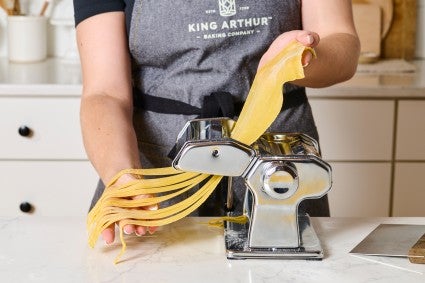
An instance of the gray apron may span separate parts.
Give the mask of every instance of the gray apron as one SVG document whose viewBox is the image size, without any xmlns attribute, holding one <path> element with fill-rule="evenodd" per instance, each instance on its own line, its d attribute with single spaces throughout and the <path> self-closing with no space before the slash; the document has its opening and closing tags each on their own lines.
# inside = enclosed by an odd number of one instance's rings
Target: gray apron
<svg viewBox="0 0 425 283">
<path fill-rule="evenodd" d="M 301 0 L 283 0 L 266 1 L 244 0 L 179 0 L 175 1 L 161 0 L 135 0 L 129 30 L 129 47 L 132 57 L 132 73 L 135 96 L 146 95 L 178 101 L 201 109 L 204 97 L 214 92 L 223 91 L 230 93 L 234 101 L 241 102 L 245 100 L 256 72 L 259 60 L 273 40 L 283 32 L 301 28 Z M 174 144 L 178 134 L 188 120 L 198 115 L 160 113 L 144 109 L 143 106 L 134 110 L 134 125 L 137 135 L 142 164 L 145 168 L 170 166 L 171 161 L 167 156 Z M 285 107 L 269 130 L 277 132 L 303 132 L 318 140 L 318 135 L 304 89 L 289 84 L 285 86 Z M 196 215 L 223 215 L 225 211 L 225 201 L 226 189 L 219 187 L 198 211 Z M 318 200 L 308 200 L 301 204 L 300 210 L 308 212 L 312 216 L 329 216 L 327 197 Z M 234 210 L 242 212 L 242 201 L 246 190 L 242 180 L 236 180 L 234 185 L 235 197 Z M 100 181 L 92 205 L 97 201 L 103 190 L 103 185 Z M 169 103 L 170 108 L 174 107 L 173 103 Z"/>
</svg>

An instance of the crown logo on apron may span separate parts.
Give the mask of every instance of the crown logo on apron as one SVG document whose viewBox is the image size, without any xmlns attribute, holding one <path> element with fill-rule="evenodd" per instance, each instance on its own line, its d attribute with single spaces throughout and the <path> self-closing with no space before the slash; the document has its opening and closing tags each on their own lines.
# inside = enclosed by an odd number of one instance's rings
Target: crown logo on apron
<svg viewBox="0 0 425 283">
<path fill-rule="evenodd" d="M 232 16 L 236 14 L 236 0 L 219 0 L 219 12 L 222 17 Z"/>
</svg>

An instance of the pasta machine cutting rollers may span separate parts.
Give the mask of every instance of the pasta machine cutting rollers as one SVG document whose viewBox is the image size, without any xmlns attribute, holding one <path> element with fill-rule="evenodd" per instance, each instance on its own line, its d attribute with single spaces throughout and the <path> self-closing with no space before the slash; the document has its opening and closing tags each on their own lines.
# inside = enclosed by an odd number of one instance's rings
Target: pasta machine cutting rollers
<svg viewBox="0 0 425 283">
<path fill-rule="evenodd" d="M 231 222 L 226 222 L 225 229 L 225 240 L 227 257 L 231 259 L 258 258 L 319 259 L 323 259 L 323 251 L 318 238 L 310 222 L 309 215 L 298 213 L 298 205 L 302 200 L 312 198 L 319 198 L 328 192 L 331 187 L 331 167 L 320 158 L 318 142 L 306 135 L 295 133 L 286 134 L 276 133 L 265 133 L 252 145 L 248 146 L 229 137 L 235 122 L 227 118 L 214 118 L 212 119 L 195 119 L 188 122 L 178 136 L 176 146 L 178 154 L 173 161 L 173 167 L 179 170 L 198 172 L 233 177 L 242 177 L 248 189 L 246 195 L 244 203 L 244 213 L 248 219 L 247 224 L 239 224 Z"/>
</svg>

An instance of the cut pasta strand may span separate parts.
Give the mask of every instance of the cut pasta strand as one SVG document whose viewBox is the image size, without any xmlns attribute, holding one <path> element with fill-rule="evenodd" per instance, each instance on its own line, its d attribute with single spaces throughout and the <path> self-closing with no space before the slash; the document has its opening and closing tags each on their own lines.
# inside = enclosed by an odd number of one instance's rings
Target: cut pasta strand
<svg viewBox="0 0 425 283">
<path fill-rule="evenodd" d="M 241 215 L 237 216 L 222 216 L 224 217 L 215 218 L 207 222 L 209 223 L 206 223 L 210 226 L 218 227 L 220 228 L 224 227 L 224 223 L 225 221 L 239 224 L 244 224 L 248 222 L 248 217 L 245 215 Z"/>
</svg>

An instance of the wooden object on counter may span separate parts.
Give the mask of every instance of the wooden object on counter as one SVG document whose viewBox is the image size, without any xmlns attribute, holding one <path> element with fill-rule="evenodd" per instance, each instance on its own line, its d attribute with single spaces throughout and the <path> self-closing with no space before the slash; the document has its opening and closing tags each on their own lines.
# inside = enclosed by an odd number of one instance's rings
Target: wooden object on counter
<svg viewBox="0 0 425 283">
<path fill-rule="evenodd" d="M 19 0 L 0 0 L 0 7 L 5 11 L 8 16 L 18 15 L 22 14 L 21 13 L 20 3 Z"/>
<path fill-rule="evenodd" d="M 381 21 L 381 38 L 385 38 L 391 26 L 393 14 L 393 0 L 352 0 L 353 5 L 354 4 L 374 4 L 379 6 L 382 14 Z"/>
<path fill-rule="evenodd" d="M 409 251 L 408 255 L 409 257 L 409 261 L 413 263 L 425 264 L 425 233 Z"/>
<path fill-rule="evenodd" d="M 394 0 L 394 10 L 393 21 L 389 31 L 382 43 L 382 57 L 387 58 L 400 58 L 408 60 L 412 60 L 415 56 L 416 42 L 416 16 L 417 0 Z"/>
<path fill-rule="evenodd" d="M 353 4 L 353 13 L 354 21 L 360 41 L 361 45 L 361 51 L 360 60 L 364 60 L 361 58 L 369 58 L 375 61 L 380 57 L 381 51 L 381 10 L 379 6 L 374 4 Z"/>
<path fill-rule="evenodd" d="M 50 1 L 51 0 L 45 0 L 43 3 L 43 4 L 39 13 L 39 16 L 45 16 L 45 13 L 49 5 Z"/>
</svg>

